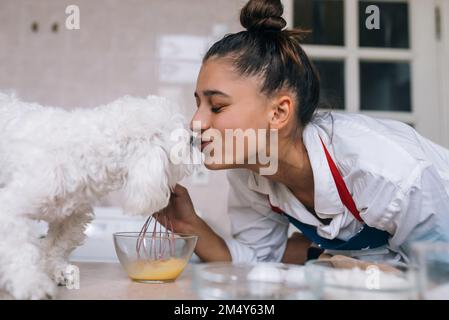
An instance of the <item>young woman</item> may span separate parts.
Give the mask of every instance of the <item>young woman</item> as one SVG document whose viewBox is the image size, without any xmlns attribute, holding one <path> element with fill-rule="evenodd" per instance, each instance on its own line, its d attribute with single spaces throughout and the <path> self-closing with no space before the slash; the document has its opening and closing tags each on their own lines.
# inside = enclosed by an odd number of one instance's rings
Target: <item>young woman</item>
<svg viewBox="0 0 449 320">
<path fill-rule="evenodd" d="M 322 113 L 316 112 L 319 96 L 319 78 L 312 64 L 300 46 L 301 30 L 284 30 L 286 23 L 282 17 L 283 7 L 279 0 L 250 0 L 242 10 L 240 20 L 246 31 L 228 35 L 213 45 L 206 54 L 198 77 L 195 95 L 198 108 L 192 120 L 200 122 L 203 137 L 212 129 L 223 133 L 227 129 L 276 130 L 278 134 L 277 155 L 278 167 L 275 174 L 263 176 L 259 172 L 263 165 L 259 163 L 232 164 L 208 163 L 207 167 L 212 170 L 227 169 L 230 186 L 229 211 L 232 227 L 232 239 L 222 239 L 197 215 L 186 189 L 178 185 L 175 189 L 169 205 L 164 211 L 171 217 L 176 232 L 199 234 L 196 254 L 205 261 L 235 261 L 240 262 L 279 261 L 303 264 L 311 247 L 369 260 L 406 259 L 410 252 L 410 245 L 415 241 L 449 241 L 449 151 L 422 137 L 410 126 L 394 121 L 373 119 L 362 115 Z M 301 232 L 288 239 L 288 224 L 293 224 Z M 247 150 L 243 160 L 251 159 L 253 150 Z M 208 142 L 203 138 L 202 149 L 208 148 Z"/>
</svg>

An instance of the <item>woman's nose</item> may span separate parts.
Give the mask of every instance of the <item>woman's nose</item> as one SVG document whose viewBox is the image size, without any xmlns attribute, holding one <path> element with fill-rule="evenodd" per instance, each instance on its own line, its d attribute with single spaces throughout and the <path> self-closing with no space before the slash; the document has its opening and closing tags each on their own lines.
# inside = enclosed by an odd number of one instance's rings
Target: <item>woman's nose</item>
<svg viewBox="0 0 449 320">
<path fill-rule="evenodd" d="M 200 130 L 201 132 L 209 128 L 210 124 L 210 122 L 209 117 L 202 112 L 199 108 L 195 113 L 190 123 L 190 128 L 192 131 L 196 130 Z"/>
</svg>

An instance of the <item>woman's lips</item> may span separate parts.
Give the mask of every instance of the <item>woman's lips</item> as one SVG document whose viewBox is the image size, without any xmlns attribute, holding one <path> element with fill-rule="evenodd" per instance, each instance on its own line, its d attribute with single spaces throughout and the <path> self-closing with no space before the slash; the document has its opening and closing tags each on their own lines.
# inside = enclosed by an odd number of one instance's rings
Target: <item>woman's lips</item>
<svg viewBox="0 0 449 320">
<path fill-rule="evenodd" d="M 201 151 L 203 151 L 203 150 L 206 146 L 212 142 L 213 141 L 202 141 L 201 146 Z"/>
</svg>

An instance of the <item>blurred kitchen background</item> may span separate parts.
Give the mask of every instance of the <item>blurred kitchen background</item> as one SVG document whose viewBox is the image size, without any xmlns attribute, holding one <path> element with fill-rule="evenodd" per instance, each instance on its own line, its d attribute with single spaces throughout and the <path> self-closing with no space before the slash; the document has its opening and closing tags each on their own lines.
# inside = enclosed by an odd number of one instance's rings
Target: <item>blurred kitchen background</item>
<svg viewBox="0 0 449 320">
<path fill-rule="evenodd" d="M 240 10 L 247 0 L 0 0 L 0 91 L 14 91 L 23 99 L 43 104 L 68 108 L 88 108 L 107 103 L 126 94 L 141 96 L 152 94 L 163 95 L 179 103 L 189 120 L 196 108 L 193 94 L 202 56 L 211 44 L 226 34 L 241 30 L 238 18 Z M 322 98 L 323 105 L 330 105 L 337 112 L 358 112 L 374 116 L 399 120 L 414 126 L 420 133 L 449 148 L 449 0 L 391 0 L 373 1 L 351 0 L 283 0 L 288 27 L 297 26 L 314 31 L 303 41 L 305 50 L 313 60 L 321 74 L 323 86 Z M 124 216 L 118 206 L 118 195 L 111 195 L 96 205 L 97 220 L 86 230 L 89 237 L 84 246 L 76 250 L 73 256 L 75 260 L 109 261 L 116 260 L 111 234 L 116 231 L 138 231 L 144 220 Z M 204 170 L 182 182 L 189 190 L 198 213 L 221 235 L 229 236 L 229 224 L 226 209 L 228 187 L 225 172 Z M 380 29 L 369 29 L 365 24 L 374 11 L 366 11 L 373 4 L 379 9 Z M 75 5 L 79 10 L 80 29 L 68 30 L 66 24 L 76 12 L 67 7 Z"/>
</svg>

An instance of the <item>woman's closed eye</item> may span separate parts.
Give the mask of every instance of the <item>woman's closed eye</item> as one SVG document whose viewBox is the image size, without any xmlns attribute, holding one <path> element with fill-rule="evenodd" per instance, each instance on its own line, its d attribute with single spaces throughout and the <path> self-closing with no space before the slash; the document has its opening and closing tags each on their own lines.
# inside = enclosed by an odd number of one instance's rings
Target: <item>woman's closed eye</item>
<svg viewBox="0 0 449 320">
<path fill-rule="evenodd" d="M 215 113 L 219 113 L 224 107 L 225 106 L 212 106 L 211 109 L 212 112 Z"/>
</svg>

